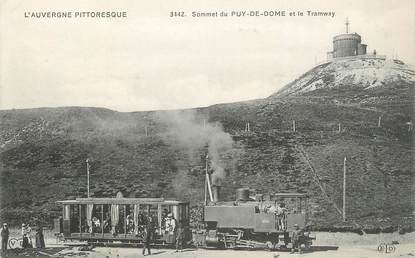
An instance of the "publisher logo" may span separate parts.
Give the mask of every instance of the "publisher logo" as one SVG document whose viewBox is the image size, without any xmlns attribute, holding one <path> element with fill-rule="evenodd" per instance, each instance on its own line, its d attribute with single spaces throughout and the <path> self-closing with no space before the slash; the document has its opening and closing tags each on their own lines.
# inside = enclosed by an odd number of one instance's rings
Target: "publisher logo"
<svg viewBox="0 0 415 258">
<path fill-rule="evenodd" d="M 395 252 L 396 248 L 394 244 L 390 243 L 382 243 L 377 247 L 379 248 L 377 248 L 379 252 L 384 253 L 391 253 Z"/>
</svg>

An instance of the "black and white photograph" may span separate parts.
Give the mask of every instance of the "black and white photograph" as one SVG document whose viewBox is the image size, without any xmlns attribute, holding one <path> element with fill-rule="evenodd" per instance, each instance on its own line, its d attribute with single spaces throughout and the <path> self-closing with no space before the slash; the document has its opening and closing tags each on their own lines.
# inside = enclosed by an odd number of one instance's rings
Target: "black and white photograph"
<svg viewBox="0 0 415 258">
<path fill-rule="evenodd" d="M 414 139 L 415 99 L 415 0 L 270 0 L 256 1 L 234 0 L 174 0 L 170 1 L 114 0 L 0 0 L 0 189 L 1 257 L 53 257 L 118 258 L 122 257 L 227 258 L 253 257 L 258 258 L 320 257 L 363 258 L 380 257 L 415 257 L 415 143 Z"/>
</svg>

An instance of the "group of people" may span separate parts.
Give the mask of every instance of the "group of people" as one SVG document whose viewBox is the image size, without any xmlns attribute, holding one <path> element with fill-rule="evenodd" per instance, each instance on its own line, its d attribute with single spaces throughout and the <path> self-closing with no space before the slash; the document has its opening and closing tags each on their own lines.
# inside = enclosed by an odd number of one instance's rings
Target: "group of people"
<svg viewBox="0 0 415 258">
<path fill-rule="evenodd" d="M 169 242 L 175 242 L 176 252 L 183 250 L 184 232 L 184 228 L 181 222 L 177 222 L 177 221 L 170 212 L 167 216 L 163 217 L 162 224 L 163 222 L 163 233 L 167 235 Z M 145 251 L 147 250 L 148 255 L 151 255 L 151 244 L 154 238 L 154 227 L 151 215 L 145 218 L 145 224 L 143 228 L 143 245 L 142 254 L 145 255 Z M 294 253 L 297 249 L 300 254 L 301 252 L 301 246 L 304 233 L 296 223 L 294 226 L 294 231 L 291 233 L 292 245 L 291 253 Z M 23 241 L 22 248 L 33 248 L 31 235 L 32 229 L 28 224 L 22 224 L 22 229 L 21 229 Z M 7 251 L 9 236 L 10 232 L 7 223 L 3 223 L 1 231 L 2 245 L 2 252 Z M 45 244 L 42 226 L 38 226 L 36 230 L 35 239 L 35 244 L 36 248 L 45 248 Z M 268 212 L 273 212 L 272 207 L 268 207 Z"/>
<path fill-rule="evenodd" d="M 117 234 L 121 232 L 124 233 L 124 224 L 121 223 L 112 228 L 111 221 L 111 217 L 108 212 L 104 217 L 102 224 L 100 219 L 94 216 L 91 220 L 91 227 L 88 227 L 87 223 L 85 223 L 85 228 L 82 232 L 95 233 L 102 233 L 102 230 L 104 231 L 103 233 L 110 233 Z M 137 228 L 134 221 L 133 214 L 128 214 L 125 219 L 125 227 L 126 231 L 125 233 L 130 234 L 140 234 L 136 231 L 142 231 L 144 227 L 147 223 L 147 216 L 141 213 L 138 214 Z M 77 223 L 72 223 L 75 224 Z"/>
<path fill-rule="evenodd" d="M 269 204 L 265 206 L 264 212 L 269 213 L 274 213 L 276 217 L 276 223 L 277 229 L 281 230 L 285 230 L 286 228 L 285 218 L 287 211 L 287 210 L 284 203 L 280 203 L 280 204 L 274 206 L 274 205 Z"/>
<path fill-rule="evenodd" d="M 175 243 L 176 248 L 175 252 L 182 252 L 183 250 L 184 232 L 184 228 L 181 222 L 177 222 L 172 213 L 163 212 L 162 221 L 162 234 L 166 235 L 167 241 Z M 143 247 L 142 253 L 144 256 L 147 249 L 148 254 L 151 255 L 151 248 L 150 248 L 152 240 L 153 240 L 154 228 L 151 217 L 148 217 L 146 225 L 144 226 Z"/>
<path fill-rule="evenodd" d="M 27 224 L 23 223 L 22 226 L 21 230 L 22 236 L 22 248 L 33 248 L 32 237 L 32 230 L 29 224 Z M 2 250 L 3 252 L 7 250 L 10 232 L 7 223 L 3 223 L 2 229 L 1 230 L 2 246 Z M 35 247 L 38 248 L 45 248 L 45 244 L 42 226 L 38 226 L 37 228 L 36 226 L 35 239 Z"/>
<path fill-rule="evenodd" d="M 22 232 L 23 242 L 22 247 L 25 248 L 33 248 L 32 239 L 32 230 L 29 224 L 24 224 L 23 222 L 22 227 Z M 37 226 L 35 232 L 35 247 L 38 248 L 45 248 L 45 244 L 43 232 L 43 227 L 41 226 Z"/>
</svg>

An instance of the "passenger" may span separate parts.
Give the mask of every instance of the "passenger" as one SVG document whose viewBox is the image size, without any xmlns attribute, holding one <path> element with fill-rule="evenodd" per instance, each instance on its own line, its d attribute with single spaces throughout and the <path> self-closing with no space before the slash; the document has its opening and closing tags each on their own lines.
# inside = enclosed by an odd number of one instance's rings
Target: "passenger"
<svg viewBox="0 0 415 258">
<path fill-rule="evenodd" d="M 161 229 L 163 234 L 165 233 L 165 229 L 166 221 L 168 214 L 169 213 L 167 209 L 165 208 L 162 213 L 161 218 Z"/>
<path fill-rule="evenodd" d="M 138 216 L 138 225 L 140 225 L 145 226 L 147 223 L 146 216 L 140 212 Z"/>
<path fill-rule="evenodd" d="M 292 233 L 291 238 L 292 244 L 291 253 L 294 253 L 296 248 L 297 249 L 300 254 L 302 253 L 301 246 L 301 241 L 300 241 L 303 235 L 303 231 L 299 228 L 298 224 L 295 224 L 294 227 L 294 229 Z"/>
<path fill-rule="evenodd" d="M 96 233 L 100 231 L 101 227 L 101 224 L 99 219 L 95 217 L 93 217 L 92 220 L 92 233 Z"/>
<path fill-rule="evenodd" d="M 142 253 L 145 257 L 145 250 L 147 249 L 149 255 L 151 255 L 151 242 L 153 233 L 153 229 L 152 224 L 151 217 L 148 217 L 147 222 L 148 223 L 144 226 L 143 247 Z"/>
<path fill-rule="evenodd" d="M 270 213 L 277 214 L 277 209 L 275 205 L 269 205 L 268 212 Z"/>
<path fill-rule="evenodd" d="M 164 208 L 162 214 L 162 218 L 166 218 L 167 217 L 169 212 L 168 212 L 167 208 Z"/>
<path fill-rule="evenodd" d="M 84 233 L 91 233 L 92 231 L 92 227 L 89 227 L 89 226 L 86 219 L 81 219 L 81 232 Z"/>
<path fill-rule="evenodd" d="M 132 214 L 128 214 L 130 215 L 127 215 L 126 220 L 127 233 L 130 234 L 134 233 L 134 223 L 133 219 Z"/>
<path fill-rule="evenodd" d="M 286 210 L 285 205 L 284 203 L 280 203 L 278 207 L 276 209 L 276 213 L 278 221 L 278 229 L 283 230 L 285 230 L 285 219 L 287 208 Z"/>
<path fill-rule="evenodd" d="M 140 212 L 139 211 L 138 218 L 138 222 L 136 235 L 140 235 L 144 234 L 145 227 L 147 223 L 147 221 L 146 216 Z"/>
<path fill-rule="evenodd" d="M 103 224 L 104 232 L 105 233 L 110 233 L 111 231 L 111 217 L 109 212 L 107 212 L 104 218 Z"/>
<path fill-rule="evenodd" d="M 35 244 L 36 248 L 45 248 L 45 244 L 43 232 L 43 228 L 42 226 L 38 226 L 36 230 L 35 239 Z"/>
<path fill-rule="evenodd" d="M 174 252 L 178 252 L 178 251 L 182 252 L 184 236 L 184 230 L 183 226 L 181 222 L 179 222 L 178 225 L 176 233 L 176 251 Z"/>
<path fill-rule="evenodd" d="M 31 234 L 31 230 L 30 226 L 23 223 L 22 226 L 22 236 L 23 240 L 22 247 L 25 248 L 30 248 L 34 247 L 32 245 Z"/>
<path fill-rule="evenodd" d="M 271 206 L 272 205 L 268 204 L 264 206 L 264 213 L 268 213 L 271 207 Z"/>
<path fill-rule="evenodd" d="M 2 245 L 2 252 L 5 252 L 7 249 L 8 240 L 9 236 L 9 229 L 7 223 L 3 223 L 2 230 L 1 229 Z"/>
<path fill-rule="evenodd" d="M 165 230 L 166 232 L 164 233 L 168 234 L 167 238 L 169 243 L 171 243 L 175 242 L 175 236 L 176 226 L 176 222 L 175 218 L 174 218 L 172 213 L 169 213 L 167 219 L 166 218 Z"/>
</svg>

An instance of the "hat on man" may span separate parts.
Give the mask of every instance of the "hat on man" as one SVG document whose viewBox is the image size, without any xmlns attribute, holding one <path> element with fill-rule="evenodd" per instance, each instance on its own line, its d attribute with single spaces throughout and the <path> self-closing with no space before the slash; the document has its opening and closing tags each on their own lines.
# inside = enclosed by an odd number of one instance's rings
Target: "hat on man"
<svg viewBox="0 0 415 258">
<path fill-rule="evenodd" d="M 7 226 L 7 223 L 3 223 L 3 226 Z"/>
<path fill-rule="evenodd" d="M 294 227 L 297 228 L 299 227 L 298 224 L 294 224 Z"/>
<path fill-rule="evenodd" d="M 173 217 L 173 215 L 174 214 L 170 213 L 169 212 L 168 217 Z"/>
</svg>

